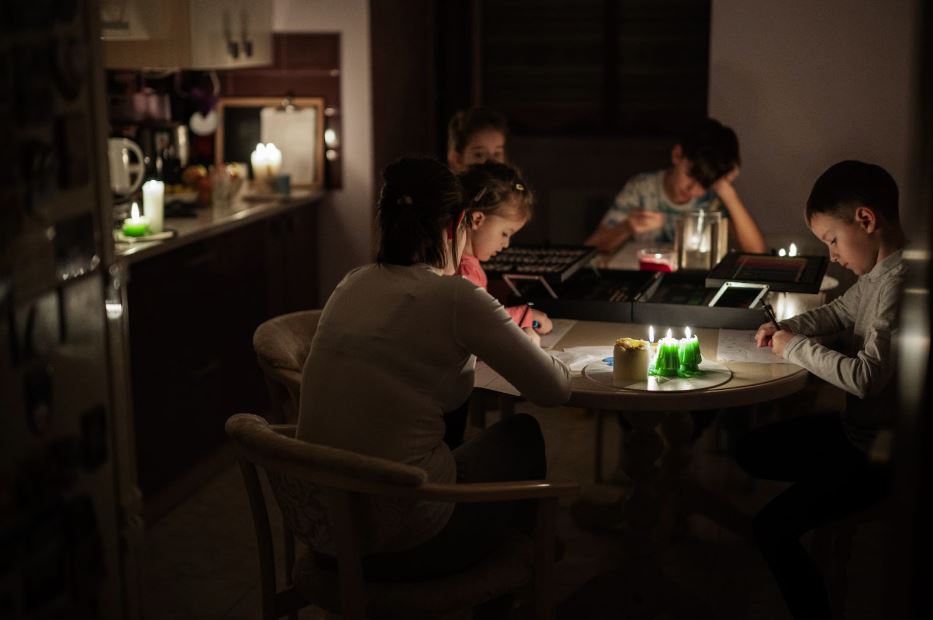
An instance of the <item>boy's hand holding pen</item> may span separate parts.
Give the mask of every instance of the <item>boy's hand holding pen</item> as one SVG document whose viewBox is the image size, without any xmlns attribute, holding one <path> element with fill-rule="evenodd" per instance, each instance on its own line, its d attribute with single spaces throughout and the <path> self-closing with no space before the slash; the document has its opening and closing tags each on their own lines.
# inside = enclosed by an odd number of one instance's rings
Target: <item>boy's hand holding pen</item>
<svg viewBox="0 0 933 620">
<path fill-rule="evenodd" d="M 755 335 L 756 344 L 760 347 L 772 346 L 772 338 L 774 334 L 782 329 L 780 324 L 777 320 L 771 304 L 764 304 L 763 308 L 767 318 L 768 322 L 761 325 L 758 329 Z"/>
</svg>

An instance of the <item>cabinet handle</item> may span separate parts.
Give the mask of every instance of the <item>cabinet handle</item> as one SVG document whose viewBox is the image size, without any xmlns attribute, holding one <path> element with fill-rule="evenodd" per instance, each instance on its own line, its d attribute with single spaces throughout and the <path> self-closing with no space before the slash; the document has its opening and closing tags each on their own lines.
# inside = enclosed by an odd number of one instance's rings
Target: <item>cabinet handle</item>
<svg viewBox="0 0 933 620">
<path fill-rule="evenodd" d="M 233 59 L 237 59 L 239 55 L 239 44 L 235 41 L 228 41 L 227 45 L 229 54 Z"/>
<path fill-rule="evenodd" d="M 240 14 L 241 37 L 244 53 L 247 57 L 251 57 L 253 52 L 253 42 L 248 36 L 248 13 L 245 9 L 241 9 Z"/>
</svg>

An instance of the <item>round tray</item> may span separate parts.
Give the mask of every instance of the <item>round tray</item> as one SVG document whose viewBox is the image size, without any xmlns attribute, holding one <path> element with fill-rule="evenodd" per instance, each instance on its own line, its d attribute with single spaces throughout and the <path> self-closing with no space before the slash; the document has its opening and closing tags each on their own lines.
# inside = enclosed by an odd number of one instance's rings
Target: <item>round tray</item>
<svg viewBox="0 0 933 620">
<path fill-rule="evenodd" d="M 586 378 L 605 387 L 622 391 L 688 391 L 708 389 L 725 383 L 731 379 L 732 371 L 718 362 L 703 360 L 698 367 L 704 371 L 703 375 L 690 378 L 649 376 L 647 381 L 640 381 L 625 385 L 614 385 L 613 380 L 613 371 L 611 366 L 602 361 L 590 363 L 584 368 L 583 373 Z"/>
</svg>

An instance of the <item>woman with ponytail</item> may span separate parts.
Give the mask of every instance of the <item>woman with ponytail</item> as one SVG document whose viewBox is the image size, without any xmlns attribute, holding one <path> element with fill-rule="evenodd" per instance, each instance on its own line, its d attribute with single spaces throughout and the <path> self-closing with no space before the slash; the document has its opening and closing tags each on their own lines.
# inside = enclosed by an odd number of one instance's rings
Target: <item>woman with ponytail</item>
<svg viewBox="0 0 933 620">
<path fill-rule="evenodd" d="M 487 429 L 452 452 L 444 442 L 444 413 L 460 406 L 472 391 L 475 358 L 480 357 L 533 402 L 543 405 L 559 405 L 569 398 L 569 372 L 564 365 L 537 346 L 488 292 L 455 274 L 466 240 L 464 197 L 460 182 L 440 161 L 411 158 L 398 161 L 385 168 L 378 207 L 379 247 L 376 263 L 351 270 L 326 302 L 303 374 L 298 438 L 420 467 L 427 471 L 430 481 L 442 483 L 545 479 L 546 467 L 543 439 L 535 418 L 520 413 Z M 369 577 L 424 578 L 461 570 L 490 553 L 510 528 L 531 526 L 524 504 L 459 504 L 381 500 L 371 506 L 371 536 L 364 544 L 364 570 Z M 319 540 L 305 540 L 325 562 L 334 551 L 323 534 Z"/>
</svg>

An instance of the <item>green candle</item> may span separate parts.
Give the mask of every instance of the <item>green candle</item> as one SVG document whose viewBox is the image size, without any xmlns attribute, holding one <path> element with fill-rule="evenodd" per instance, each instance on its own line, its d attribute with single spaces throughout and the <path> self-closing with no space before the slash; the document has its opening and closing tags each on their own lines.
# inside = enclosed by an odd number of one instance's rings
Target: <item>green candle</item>
<svg viewBox="0 0 933 620">
<path fill-rule="evenodd" d="M 695 335 L 691 337 L 689 327 L 686 330 L 686 338 L 682 339 L 679 344 L 678 358 L 679 362 L 677 374 L 682 377 L 691 377 L 702 373 L 699 368 L 699 365 L 702 360 L 698 339 Z"/>
<path fill-rule="evenodd" d="M 131 216 L 124 220 L 122 227 L 123 235 L 130 237 L 138 237 L 146 235 L 148 230 L 148 218 L 140 216 L 138 204 L 133 201 L 131 208 Z"/>
<path fill-rule="evenodd" d="M 650 374 L 657 376 L 671 377 L 677 375 L 679 364 L 679 342 L 671 336 L 671 332 L 669 329 L 667 338 L 660 339 L 654 365 L 651 370 Z"/>
</svg>

